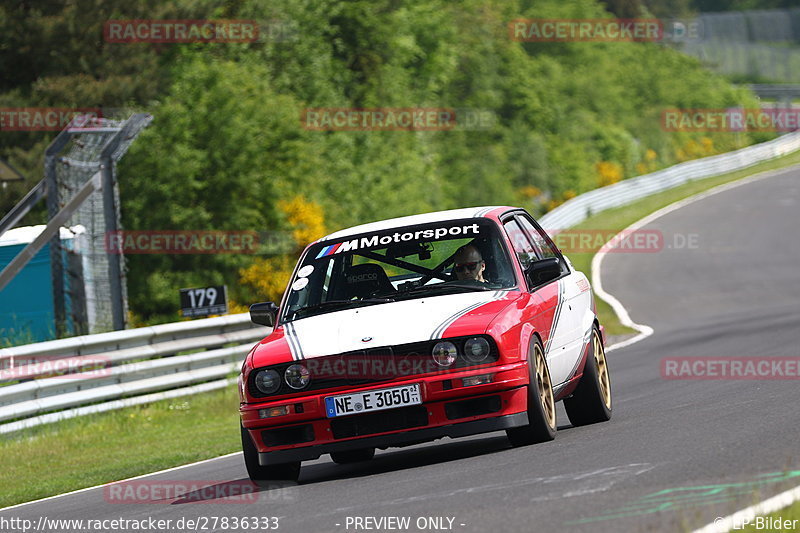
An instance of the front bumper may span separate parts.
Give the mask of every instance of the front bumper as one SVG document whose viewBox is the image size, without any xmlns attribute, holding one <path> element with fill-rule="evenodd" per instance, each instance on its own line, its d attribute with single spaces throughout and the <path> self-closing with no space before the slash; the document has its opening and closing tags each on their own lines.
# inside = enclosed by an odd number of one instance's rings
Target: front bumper
<svg viewBox="0 0 800 533">
<path fill-rule="evenodd" d="M 265 465 L 317 459 L 324 454 L 375 447 L 380 448 L 408 445 L 430 441 L 445 437 L 454 438 L 508 429 L 528 424 L 527 411 L 514 414 L 437 427 L 413 430 L 370 437 L 364 437 L 351 440 L 284 450 L 267 452 L 259 452 L 259 464 Z"/>
<path fill-rule="evenodd" d="M 243 426 L 248 430 L 258 451 L 260 464 L 272 464 L 315 459 L 326 453 L 375 447 L 380 448 L 407 445 L 447 437 L 458 437 L 506 429 L 527 424 L 527 398 L 528 370 L 526 361 L 426 376 L 419 376 L 333 391 L 316 392 L 305 396 L 269 402 L 241 405 L 240 412 Z M 364 414 L 329 418 L 325 414 L 325 397 L 344 393 L 387 388 L 412 383 L 420 384 L 422 404 Z M 461 387 L 463 377 L 492 374 L 492 383 Z M 259 410 L 288 405 L 289 414 L 265 419 L 259 418 Z"/>
</svg>

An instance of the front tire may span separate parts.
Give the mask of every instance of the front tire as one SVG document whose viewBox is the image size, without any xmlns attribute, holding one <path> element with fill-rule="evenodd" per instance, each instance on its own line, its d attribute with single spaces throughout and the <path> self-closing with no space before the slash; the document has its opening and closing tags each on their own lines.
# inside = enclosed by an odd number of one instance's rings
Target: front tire
<svg viewBox="0 0 800 533">
<path fill-rule="evenodd" d="M 589 356 L 586 361 L 582 377 L 572 396 L 564 400 L 564 405 L 570 422 L 576 427 L 610 420 L 612 412 L 612 402 L 610 377 L 601 336 L 599 330 L 596 326 L 593 331 Z"/>
<path fill-rule="evenodd" d="M 258 459 L 258 452 L 247 430 L 241 425 L 241 435 L 244 460 L 248 475 L 252 482 L 261 487 L 267 487 L 276 481 L 288 481 L 297 482 L 299 476 L 301 464 L 300 461 L 281 464 L 269 465 L 260 465 Z"/>
<path fill-rule="evenodd" d="M 528 418 L 529 422 L 527 426 L 512 428 L 506 430 L 510 442 L 514 447 L 554 440 L 557 431 L 555 404 L 549 370 L 540 341 L 537 337 L 531 345 L 528 357 L 529 383 L 527 387 Z"/>
</svg>

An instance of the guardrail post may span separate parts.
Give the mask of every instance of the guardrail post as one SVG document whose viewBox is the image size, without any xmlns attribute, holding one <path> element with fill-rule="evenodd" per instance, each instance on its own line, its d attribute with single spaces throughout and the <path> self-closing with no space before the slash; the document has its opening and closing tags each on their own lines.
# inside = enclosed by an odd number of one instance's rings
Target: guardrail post
<svg viewBox="0 0 800 533">
<path fill-rule="evenodd" d="M 64 269 L 60 238 L 60 231 L 58 230 L 50 241 L 50 260 L 53 296 L 55 332 L 58 339 L 66 334 L 66 317 L 64 275 Z M 67 143 L 72 136 L 65 130 L 60 132 L 45 152 L 44 169 L 45 174 L 46 202 L 48 213 L 48 219 L 52 220 L 58 213 L 60 209 L 60 195 L 58 189 L 56 174 L 56 155 Z"/>
</svg>

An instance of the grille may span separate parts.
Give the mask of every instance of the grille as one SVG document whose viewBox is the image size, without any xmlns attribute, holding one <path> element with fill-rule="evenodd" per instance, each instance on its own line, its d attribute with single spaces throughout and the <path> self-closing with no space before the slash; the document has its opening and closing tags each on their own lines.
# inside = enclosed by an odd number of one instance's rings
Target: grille
<svg viewBox="0 0 800 533">
<path fill-rule="evenodd" d="M 357 415 L 331 420 L 330 424 L 333 435 L 336 439 L 368 435 L 391 431 L 407 429 L 428 425 L 428 410 L 423 406 L 413 406 L 362 415 Z"/>
</svg>

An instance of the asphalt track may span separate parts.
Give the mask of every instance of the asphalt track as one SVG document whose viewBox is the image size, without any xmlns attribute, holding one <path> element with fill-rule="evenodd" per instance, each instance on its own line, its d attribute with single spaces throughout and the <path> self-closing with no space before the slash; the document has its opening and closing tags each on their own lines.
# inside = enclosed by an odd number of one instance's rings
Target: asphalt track
<svg viewBox="0 0 800 533">
<path fill-rule="evenodd" d="M 611 422 L 573 429 L 559 406 L 559 432 L 554 442 L 512 450 L 502 432 L 379 452 L 371 462 L 347 466 L 334 465 L 327 457 L 304 464 L 299 485 L 260 492 L 254 504 L 227 504 L 200 496 L 148 504 L 107 503 L 101 488 L 2 511 L 0 518 L 116 519 L 177 519 L 181 518 L 279 516 L 279 532 L 410 531 L 504 532 L 509 531 L 688 531 L 755 502 L 756 493 L 764 498 L 800 484 L 800 391 L 797 380 L 670 380 L 661 376 L 661 359 L 668 357 L 800 356 L 800 167 L 714 195 L 669 214 L 645 227 L 663 232 L 665 248 L 657 253 L 620 253 L 607 255 L 603 267 L 603 286 L 627 307 L 633 320 L 656 329 L 650 338 L 609 353 L 615 405 Z M 144 478 L 147 482 L 210 481 L 222 488 L 247 479 L 241 457 L 236 455 Z M 411 517 L 408 529 L 355 529 L 353 517 Z M 442 528 L 416 527 L 420 517 L 449 517 Z M 228 530 L 218 521 L 216 531 Z"/>
</svg>

